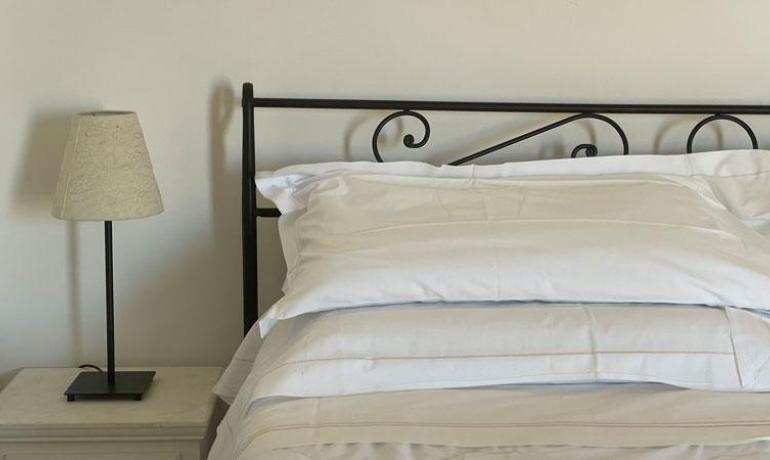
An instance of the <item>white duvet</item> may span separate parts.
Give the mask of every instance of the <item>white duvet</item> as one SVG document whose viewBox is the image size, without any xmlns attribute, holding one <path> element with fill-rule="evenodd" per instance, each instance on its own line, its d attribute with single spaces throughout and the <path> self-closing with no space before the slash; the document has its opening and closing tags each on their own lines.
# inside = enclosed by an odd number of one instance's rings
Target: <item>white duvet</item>
<svg viewBox="0 0 770 460">
<path fill-rule="evenodd" d="M 252 331 L 227 372 L 235 375 L 219 385 L 219 393 L 231 399 L 246 374 L 251 380 L 248 397 L 254 404 L 270 398 L 336 396 L 384 391 L 483 386 L 520 383 L 627 382 L 656 382 L 689 388 L 722 391 L 770 391 L 770 318 L 735 308 L 708 308 L 696 306 L 630 305 L 476 303 L 435 306 L 416 305 L 343 310 L 303 316 L 281 322 L 265 339 L 258 354 L 253 351 L 256 331 Z"/>
<path fill-rule="evenodd" d="M 690 451 L 682 446 L 696 443 L 724 456 L 722 445 L 740 446 L 770 437 L 770 398 L 759 392 L 770 388 L 770 319 L 741 309 L 659 305 L 547 305 L 532 304 L 476 305 L 379 307 L 320 313 L 282 321 L 263 341 L 254 329 L 242 345 L 217 388 L 218 394 L 234 403 L 218 433 L 215 459 L 294 458 L 302 452 L 316 452 L 311 458 L 329 458 L 334 451 L 348 452 L 340 458 L 367 458 L 367 449 L 400 452 L 416 452 L 414 458 L 447 458 L 451 455 L 497 455 L 503 458 L 524 458 L 541 450 L 522 450 L 521 445 L 590 447 L 599 452 L 624 452 L 628 458 L 674 458 L 672 449 L 660 457 L 659 445 L 677 446 L 684 459 Z M 432 457 L 414 445 L 434 445 Z M 767 453 L 767 443 L 751 446 Z M 574 449 L 575 459 L 586 452 Z"/>
<path fill-rule="evenodd" d="M 332 398 L 304 398 L 266 404 L 255 408 L 245 419 L 236 421 L 229 417 L 220 426 L 212 460 L 298 458 L 303 451 L 318 459 L 339 458 L 390 458 L 388 452 L 406 452 L 418 459 L 477 458 L 555 459 L 559 458 L 666 459 L 740 458 L 763 459 L 770 455 L 767 440 L 770 433 L 770 398 L 763 394 L 706 392 L 649 384 L 606 384 L 602 385 L 561 385 L 453 390 L 428 390 L 378 393 Z M 336 452 L 339 457 L 327 457 L 324 452 Z M 365 457 L 367 451 L 378 456 Z"/>
</svg>

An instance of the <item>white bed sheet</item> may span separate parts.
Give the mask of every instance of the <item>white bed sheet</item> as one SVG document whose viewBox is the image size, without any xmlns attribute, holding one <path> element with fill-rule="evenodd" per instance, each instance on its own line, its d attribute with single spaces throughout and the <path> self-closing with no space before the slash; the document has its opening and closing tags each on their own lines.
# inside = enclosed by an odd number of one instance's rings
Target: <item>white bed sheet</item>
<svg viewBox="0 0 770 460">
<path fill-rule="evenodd" d="M 715 458 L 767 458 L 770 435 L 770 396 L 756 393 L 724 393 L 680 389 L 658 384 L 595 384 L 591 385 L 543 385 L 444 390 L 427 390 L 377 393 L 339 397 L 272 400 L 255 407 L 237 423 L 242 407 L 236 403 L 220 426 L 211 460 L 285 458 L 310 452 L 310 458 L 335 458 L 327 452 L 337 452 L 340 458 L 393 458 L 391 453 L 405 450 L 420 454 L 414 458 L 444 458 L 445 451 L 464 458 L 526 458 L 527 452 L 537 452 L 547 458 L 594 458 L 594 454 L 621 454 L 605 458 L 653 459 L 672 458 L 703 458 L 705 452 Z M 376 456 L 372 456 L 372 449 L 382 449 Z M 560 454 L 552 457 L 544 456 L 549 452 Z"/>
<path fill-rule="evenodd" d="M 253 372 L 256 355 L 268 357 L 267 361 L 297 358 L 297 350 L 314 360 L 318 348 L 307 328 L 320 327 L 339 339 L 332 348 L 360 347 L 370 318 L 379 335 L 391 335 L 396 343 L 387 347 L 412 347 L 409 333 L 383 332 L 384 323 L 398 318 L 420 330 L 427 323 L 453 318 L 459 325 L 483 320 L 485 309 L 500 322 L 508 315 L 499 316 L 507 307 L 479 307 L 445 306 L 437 309 L 397 307 L 325 313 L 286 320 L 263 341 L 255 329 L 248 335 L 215 391 L 233 404 L 220 428 L 211 460 L 281 458 L 458 458 L 462 459 L 573 458 L 661 459 L 666 458 L 770 458 L 770 396 L 763 393 L 731 393 L 681 389 L 661 384 L 606 384 L 522 385 L 458 389 L 428 389 L 320 397 L 281 397 L 291 393 L 279 388 L 272 395 L 258 390 L 260 373 Z M 736 355 L 736 367 L 742 359 L 768 361 L 757 353 L 767 351 L 768 328 L 766 320 L 741 310 L 733 310 L 741 320 L 723 323 L 719 318 L 726 318 L 721 309 L 692 306 L 625 306 L 593 306 L 607 309 L 605 318 L 627 319 L 625 313 L 650 315 L 650 331 L 658 329 L 653 323 L 669 318 L 673 335 L 682 334 L 679 345 L 694 350 L 731 347 L 720 343 L 733 341 L 748 353 Z M 306 391 L 289 382 L 294 394 L 314 395 L 327 383 L 324 379 L 351 380 L 353 376 L 308 373 L 299 369 Z M 633 334 L 616 319 L 608 330 L 623 335 Z M 584 309 L 589 306 L 528 307 L 532 310 Z M 508 313 L 527 310 L 527 306 L 507 306 Z M 325 328 L 335 323 L 348 330 L 344 333 Z M 458 333 L 457 328 L 436 325 L 438 330 Z M 285 341 L 304 341 L 298 348 Z M 689 320 L 693 330 L 682 330 Z M 651 336 L 648 347 L 659 341 Z"/>
<path fill-rule="evenodd" d="M 238 384 L 226 382 L 251 373 L 255 382 L 251 396 L 253 403 L 269 397 L 301 397 L 334 396 L 373 392 L 509 384 L 600 382 L 655 382 L 690 388 L 723 391 L 770 391 L 770 319 L 742 309 L 679 305 L 496 303 L 464 303 L 447 305 L 412 305 L 341 310 L 301 316 L 280 322 L 266 338 L 256 359 L 245 350 L 238 352 L 232 368 L 217 390 L 220 395 L 232 395 Z"/>
<path fill-rule="evenodd" d="M 760 441 L 745 444 L 725 446 L 678 446 L 656 447 L 618 448 L 560 446 L 527 446 L 475 448 L 387 443 L 369 443 L 335 444 L 278 449 L 267 454 L 264 458 L 276 460 L 303 460 L 314 459 L 335 460 L 339 459 L 354 460 L 439 460 L 590 460 L 722 460 L 734 459 L 749 460 L 764 460 L 770 457 L 770 441 Z"/>
<path fill-rule="evenodd" d="M 748 225 L 766 234 L 770 234 L 770 200 L 766 199 L 770 191 L 770 150 L 725 150 L 718 151 L 673 155 L 619 155 L 590 158 L 566 158 L 547 160 L 522 161 L 491 165 L 435 166 L 420 162 L 332 162 L 292 165 L 273 172 L 258 172 L 257 184 L 261 192 L 276 203 L 286 213 L 305 206 L 294 194 L 296 188 L 302 187 L 331 173 L 343 171 L 364 172 L 402 176 L 423 177 L 488 178 L 562 176 L 580 175 L 597 177 L 612 174 L 637 174 L 641 173 L 699 177 L 706 181 L 713 192 L 728 209 Z"/>
</svg>

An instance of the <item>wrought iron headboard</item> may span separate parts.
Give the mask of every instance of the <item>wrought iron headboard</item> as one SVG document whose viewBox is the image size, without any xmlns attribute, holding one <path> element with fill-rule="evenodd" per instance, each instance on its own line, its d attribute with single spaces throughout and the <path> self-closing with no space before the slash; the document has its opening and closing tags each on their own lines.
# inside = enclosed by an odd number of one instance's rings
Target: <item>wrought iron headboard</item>
<svg viewBox="0 0 770 460">
<path fill-rule="evenodd" d="M 428 101 L 374 100 L 282 98 L 254 98 L 252 83 L 244 83 L 242 90 L 243 127 L 242 184 L 243 309 L 244 332 L 248 332 L 258 317 L 258 276 L 257 217 L 280 217 L 278 209 L 258 207 L 255 180 L 255 140 L 254 109 L 260 108 L 341 109 L 368 110 L 390 110 L 394 111 L 380 122 L 373 132 L 372 141 L 372 152 L 376 161 L 383 162 L 378 146 L 379 137 L 385 125 L 396 118 L 411 117 L 421 122 L 424 130 L 419 142 L 412 134 L 404 135 L 403 140 L 405 147 L 414 149 L 425 146 L 430 138 L 430 124 L 421 111 L 540 113 L 555 113 L 573 114 L 560 120 L 484 149 L 467 155 L 448 163 L 452 165 L 464 164 L 504 148 L 582 119 L 595 119 L 610 125 L 619 136 L 622 143 L 622 154 L 629 154 L 628 138 L 618 123 L 604 114 L 647 114 L 708 115 L 694 126 L 687 139 L 686 152 L 691 153 L 695 136 L 703 126 L 717 120 L 725 120 L 735 123 L 745 130 L 754 149 L 758 148 L 757 138 L 751 127 L 735 115 L 770 115 L 770 105 L 669 105 L 647 104 L 596 104 Z M 597 156 L 597 147 L 592 144 L 580 144 L 572 150 L 571 156 L 576 157 L 581 151 L 587 156 Z"/>
</svg>

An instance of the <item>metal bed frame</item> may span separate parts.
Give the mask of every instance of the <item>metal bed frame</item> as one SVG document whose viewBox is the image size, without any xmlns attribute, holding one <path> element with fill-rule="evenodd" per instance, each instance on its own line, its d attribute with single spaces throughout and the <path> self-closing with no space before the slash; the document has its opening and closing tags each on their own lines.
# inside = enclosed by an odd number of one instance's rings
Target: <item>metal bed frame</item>
<svg viewBox="0 0 770 460">
<path fill-rule="evenodd" d="M 430 125 L 427 118 L 420 112 L 440 111 L 469 112 L 530 113 L 555 113 L 572 114 L 560 120 L 452 161 L 448 165 L 460 165 L 579 120 L 588 119 L 598 120 L 611 126 L 619 136 L 622 143 L 622 154 L 626 156 L 629 152 L 628 138 L 619 124 L 604 114 L 645 114 L 706 115 L 690 132 L 686 145 L 686 152 L 691 153 L 695 136 L 707 124 L 721 119 L 737 124 L 748 134 L 753 150 L 758 148 L 758 140 L 751 127 L 735 115 L 770 115 L 770 105 L 669 105 L 647 104 L 589 104 L 555 103 L 479 102 L 329 99 L 283 98 L 255 98 L 252 83 L 244 83 L 242 89 L 243 131 L 242 176 L 242 239 L 243 261 L 243 311 L 244 333 L 248 332 L 259 316 L 258 295 L 258 273 L 257 218 L 273 218 L 281 216 L 276 208 L 265 208 L 257 206 L 257 192 L 255 183 L 256 159 L 254 112 L 257 108 L 386 110 L 394 111 L 378 124 L 373 133 L 371 144 L 374 159 L 378 162 L 384 162 L 378 147 L 379 136 L 387 124 L 397 118 L 410 117 L 419 121 L 423 127 L 423 133 L 419 142 L 412 133 L 403 136 L 403 143 L 407 148 L 416 149 L 426 145 L 430 137 Z M 582 153 L 589 157 L 597 156 L 598 150 L 597 145 L 586 143 L 576 146 L 571 153 L 572 158 Z"/>
</svg>

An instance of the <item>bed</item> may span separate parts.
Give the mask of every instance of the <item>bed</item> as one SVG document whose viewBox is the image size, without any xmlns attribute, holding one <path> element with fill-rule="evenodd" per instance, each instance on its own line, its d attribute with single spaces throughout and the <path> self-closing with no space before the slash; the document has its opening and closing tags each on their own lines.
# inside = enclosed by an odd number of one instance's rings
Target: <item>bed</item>
<svg viewBox="0 0 770 460">
<path fill-rule="evenodd" d="M 751 127 L 739 115 L 770 115 L 769 106 L 608 105 L 254 98 L 252 84 L 243 85 L 243 204 L 244 340 L 215 390 L 231 406 L 219 427 L 210 459 L 231 459 L 611 459 L 770 458 L 770 326 L 770 151 L 762 151 Z M 389 110 L 372 135 L 373 162 L 340 162 L 290 166 L 268 173 L 257 173 L 254 114 L 256 108 Z M 422 124 L 422 136 L 405 135 L 404 146 L 417 150 L 429 143 L 430 125 L 425 113 L 434 111 L 566 113 L 565 118 L 437 167 L 419 162 L 384 162 L 379 143 L 384 127 L 405 116 Z M 568 158 L 477 166 L 473 160 L 585 118 L 606 124 L 618 135 L 622 156 L 603 156 L 593 144 L 578 144 Z M 611 114 L 702 114 L 686 142 L 686 155 L 629 155 L 629 139 Z M 287 270 L 283 298 L 262 313 L 257 307 L 257 218 L 277 218 Z M 719 120 L 735 123 L 747 133 L 752 149 L 692 153 L 694 138 L 704 125 Z M 257 191 L 277 205 L 274 209 L 257 206 Z"/>
</svg>

